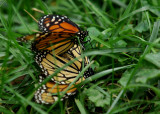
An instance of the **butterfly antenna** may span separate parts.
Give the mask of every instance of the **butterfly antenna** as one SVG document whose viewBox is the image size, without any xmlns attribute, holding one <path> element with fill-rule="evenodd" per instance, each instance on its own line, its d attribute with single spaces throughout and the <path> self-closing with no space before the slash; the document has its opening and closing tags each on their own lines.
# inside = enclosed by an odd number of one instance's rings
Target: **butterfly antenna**
<svg viewBox="0 0 160 114">
<path fill-rule="evenodd" d="M 40 13 L 44 14 L 44 11 L 40 10 L 36 8 L 32 8 L 32 10 Z"/>
<path fill-rule="evenodd" d="M 32 19 L 38 23 L 38 22 L 29 12 L 24 9 L 24 10 Z"/>
</svg>

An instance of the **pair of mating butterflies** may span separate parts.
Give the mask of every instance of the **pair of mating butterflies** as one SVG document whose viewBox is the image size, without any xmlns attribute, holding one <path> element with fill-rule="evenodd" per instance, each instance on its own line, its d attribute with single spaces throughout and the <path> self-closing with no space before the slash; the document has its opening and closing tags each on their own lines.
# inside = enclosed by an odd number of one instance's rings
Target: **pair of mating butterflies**
<svg viewBox="0 0 160 114">
<path fill-rule="evenodd" d="M 32 51 L 36 52 L 35 60 L 37 64 L 38 64 L 42 71 L 42 73 L 39 77 L 39 83 L 42 83 L 45 78 L 50 75 L 54 74 L 57 69 L 64 67 L 64 68 L 58 72 L 55 76 L 52 77 L 50 81 L 44 84 L 36 91 L 35 96 L 35 101 L 38 103 L 48 104 L 52 104 L 56 101 L 57 101 L 61 92 L 65 91 L 71 82 L 73 82 L 82 70 L 83 67 L 89 64 L 89 59 L 85 56 L 82 60 L 82 56 L 80 59 L 81 53 L 81 49 L 79 45 L 78 46 L 78 41 L 77 39 L 78 37 L 83 47 L 83 39 L 88 35 L 88 31 L 81 31 L 79 27 L 73 22 L 65 16 L 53 15 L 47 15 L 40 18 L 39 23 L 39 27 L 42 32 L 41 33 L 37 33 L 33 35 L 28 35 L 18 39 L 24 42 L 29 40 L 33 40 L 32 47 L 31 45 Z M 76 83 L 69 88 L 66 93 L 61 99 L 62 100 L 69 97 L 70 95 L 74 95 L 75 94 L 77 89 L 75 86 L 85 79 L 93 74 L 93 72 L 91 68 L 90 68 L 86 71 L 85 71 L 84 75 L 76 81 Z M 65 67 L 64 66 L 69 62 L 72 61 L 72 63 Z M 75 61 L 75 58 L 79 58 L 77 59 Z"/>
</svg>

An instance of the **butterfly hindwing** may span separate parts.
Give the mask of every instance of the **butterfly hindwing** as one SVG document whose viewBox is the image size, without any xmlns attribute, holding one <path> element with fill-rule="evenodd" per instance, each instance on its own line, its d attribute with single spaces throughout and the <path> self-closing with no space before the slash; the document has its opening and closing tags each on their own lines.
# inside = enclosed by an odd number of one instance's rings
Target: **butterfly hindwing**
<svg viewBox="0 0 160 114">
<path fill-rule="evenodd" d="M 61 97 L 60 101 L 61 100 L 62 101 L 70 96 L 75 94 L 77 89 L 76 87 L 75 89 L 75 85 L 72 85 L 69 90 L 68 90 L 64 96 L 62 96 L 61 96 L 61 93 L 62 92 L 66 90 L 69 85 L 67 84 L 63 85 L 59 84 L 54 83 L 56 82 L 50 81 L 48 82 L 45 84 L 44 84 L 39 88 L 38 89 L 35 93 L 35 96 L 34 97 L 36 102 L 42 104 L 52 104 L 57 101 L 58 101 L 59 98 Z M 44 74 L 40 74 L 42 75 L 39 75 L 39 82 L 40 84 L 44 82 L 43 81 L 45 78 Z"/>
<path fill-rule="evenodd" d="M 68 52 L 63 54 L 59 56 L 60 55 L 53 55 L 55 54 L 51 51 L 46 52 L 46 51 L 41 52 L 36 55 L 35 59 L 37 63 L 40 67 L 43 73 L 47 76 L 54 74 L 56 70 L 61 68 L 65 66 L 65 65 L 67 66 L 65 68 L 60 70 L 57 74 L 53 76 L 52 81 L 62 84 L 68 84 L 75 80 L 75 79 L 79 74 L 82 70 L 82 65 L 86 66 L 89 62 L 87 57 L 83 57 L 85 58 L 83 60 L 81 56 L 80 47 L 78 45 L 74 45 Z M 91 73 L 84 73 L 86 74 L 81 77 L 83 78 L 78 78 L 80 79 L 76 82 L 81 82 L 82 80 L 86 80 L 84 79 L 90 76 L 88 75 Z M 69 63 L 70 62 L 72 61 L 72 63 L 68 65 L 65 64 Z M 84 64 L 83 62 L 84 60 Z M 86 72 L 88 72 L 87 70 Z M 76 58 L 78 59 L 75 59 Z"/>
</svg>

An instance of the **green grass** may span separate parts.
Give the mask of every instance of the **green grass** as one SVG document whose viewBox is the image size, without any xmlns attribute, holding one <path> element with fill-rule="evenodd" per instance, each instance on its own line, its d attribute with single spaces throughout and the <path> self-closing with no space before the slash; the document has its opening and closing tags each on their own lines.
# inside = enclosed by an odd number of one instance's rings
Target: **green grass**
<svg viewBox="0 0 160 114">
<path fill-rule="evenodd" d="M 117 113 L 146 113 L 159 112 L 160 108 L 160 104 L 159 100 L 160 96 L 160 52 L 159 50 L 160 46 L 160 36 L 159 32 L 160 20 L 160 0 L 105 0 L 101 1 L 97 0 L 83 0 L 79 1 L 67 0 L 54 1 L 50 0 L 43 1 L 39 0 L 35 1 L 31 0 L 20 0 L 16 2 L 9 0 L 6 1 L 0 0 L 0 70 L 0 112 L 9 114 L 12 113 L 32 113 L 66 113 L 70 114 L 85 113 L 104 113 L 108 114 Z M 94 70 L 95 74 L 80 84 L 85 85 L 83 88 L 79 88 L 76 95 L 62 102 L 57 102 L 52 105 L 44 105 L 36 104 L 33 99 L 34 93 L 39 86 L 38 83 L 38 76 L 40 70 L 34 61 L 34 54 L 29 48 L 30 44 L 20 45 L 15 38 L 25 35 L 34 33 L 35 30 L 38 30 L 38 25 L 24 10 L 24 9 L 31 13 L 37 20 L 45 14 L 33 11 L 32 8 L 36 8 L 42 10 L 46 14 L 52 14 L 67 15 L 72 21 L 76 23 L 84 30 L 88 30 L 91 41 L 92 47 L 88 41 L 85 45 L 86 51 L 85 50 L 84 55 L 88 56 L 92 62 L 91 66 Z M 13 81 L 18 78 L 25 78 L 18 82 Z M 81 73 L 83 73 L 86 68 L 85 67 Z M 49 78 L 44 81 L 49 81 Z"/>
</svg>

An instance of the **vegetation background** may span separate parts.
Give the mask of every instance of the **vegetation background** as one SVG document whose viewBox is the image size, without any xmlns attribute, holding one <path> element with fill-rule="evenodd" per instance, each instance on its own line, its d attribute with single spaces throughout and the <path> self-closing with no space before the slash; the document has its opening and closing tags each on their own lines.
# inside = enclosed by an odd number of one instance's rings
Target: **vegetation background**
<svg viewBox="0 0 160 114">
<path fill-rule="evenodd" d="M 90 113 L 98 114 L 103 113 L 109 114 L 116 113 L 137 113 L 141 114 L 146 113 L 160 113 L 160 79 L 160 36 L 159 32 L 160 20 L 160 0 L 76 0 L 34 0 L 0 0 L 0 112 L 7 114 L 17 113 L 20 114 L 25 113 L 29 114 L 42 113 L 42 114 L 49 113 L 63 113 L 72 114 L 83 113 L 81 114 Z M 87 51 L 83 53 L 91 58 L 89 59 L 94 62 L 91 66 L 94 70 L 95 74 L 81 83 L 86 85 L 82 88 L 78 89 L 79 91 L 75 96 L 68 99 L 63 102 L 60 101 L 53 105 L 44 105 L 36 104 L 33 99 L 34 93 L 36 90 L 36 86 L 38 83 L 38 77 L 39 70 L 34 61 L 33 54 L 29 48 L 30 45 L 20 45 L 16 40 L 16 38 L 27 34 L 31 34 L 38 30 L 38 24 L 23 10 L 25 9 L 38 20 L 42 15 L 50 14 L 67 15 L 72 21 L 76 23 L 82 28 L 89 31 L 89 37 L 91 40 L 92 48 L 89 42 L 85 45 Z M 33 10 L 33 8 L 41 10 L 45 13 L 43 14 Z"/>
</svg>

